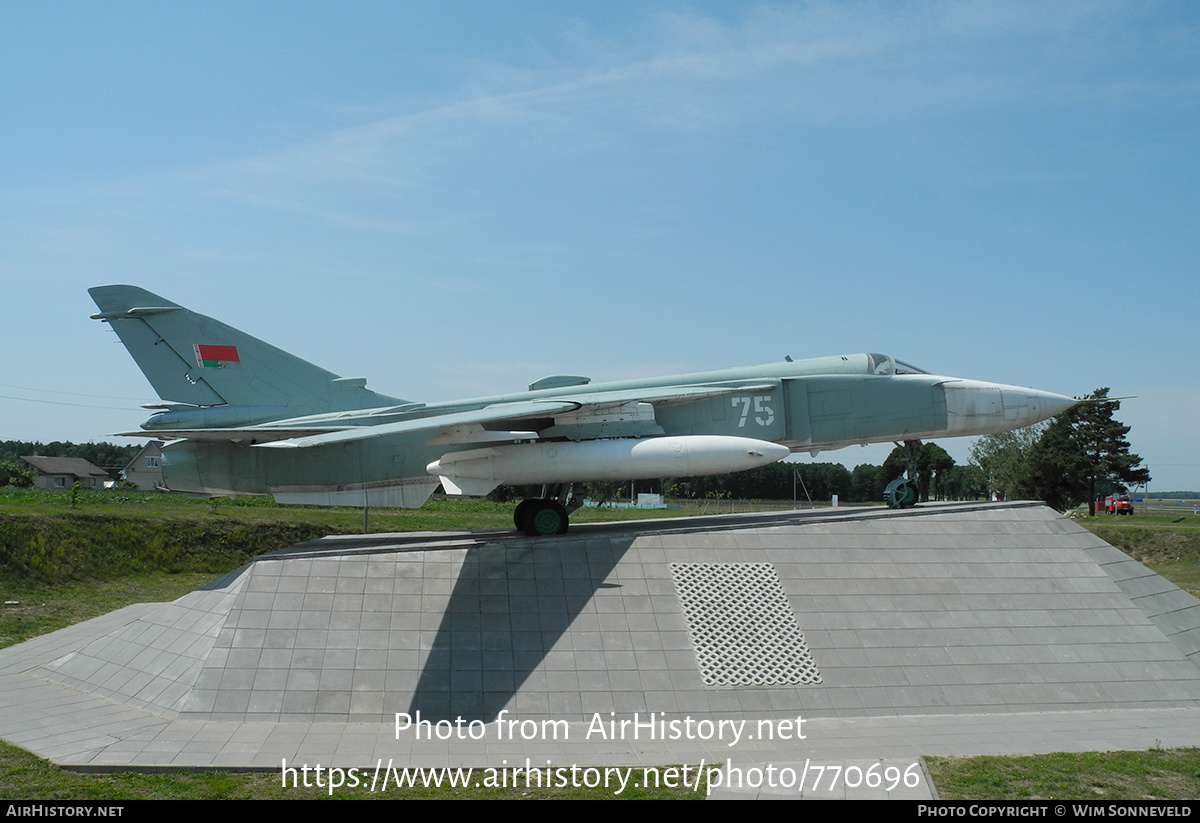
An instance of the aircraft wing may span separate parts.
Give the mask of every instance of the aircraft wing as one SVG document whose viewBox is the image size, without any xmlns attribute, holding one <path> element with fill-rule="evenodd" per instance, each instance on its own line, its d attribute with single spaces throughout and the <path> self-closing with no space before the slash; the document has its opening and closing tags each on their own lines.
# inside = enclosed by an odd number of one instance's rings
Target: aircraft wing
<svg viewBox="0 0 1200 823">
<path fill-rule="evenodd" d="M 118 436 L 142 437 L 151 436 L 167 439 L 185 439 L 209 442 L 234 442 L 253 441 L 258 448 L 307 448 L 372 439 L 393 435 L 420 432 L 447 432 L 510 420 L 518 428 L 521 421 L 533 418 L 552 418 L 563 413 L 597 411 L 633 403 L 649 403 L 657 406 L 677 402 L 688 402 L 745 391 L 764 391 L 777 387 L 776 383 L 755 383 L 734 386 L 682 386 L 652 387 L 604 392 L 587 392 L 561 397 L 497 404 L 479 409 L 441 414 L 383 424 L 362 426 L 294 427 L 264 425 L 260 427 L 146 430 L 124 433 Z"/>
<path fill-rule="evenodd" d="M 110 436 L 137 438 L 144 439 L 148 437 L 164 440 L 173 440 L 184 439 L 208 442 L 233 442 L 250 441 L 263 442 L 298 438 L 304 436 L 313 436 L 333 432 L 343 431 L 345 427 L 331 428 L 294 429 L 284 428 L 248 428 L 242 429 L 220 428 L 196 429 L 145 429 L 136 431 L 116 433 Z"/>
<path fill-rule="evenodd" d="M 358 441 L 394 435 L 426 431 L 438 431 L 456 427 L 507 420 L 515 422 L 525 419 L 552 416 L 559 413 L 578 409 L 580 405 L 572 400 L 531 401 L 498 404 L 475 410 L 437 415 L 417 419 L 370 426 L 358 426 L 336 431 L 278 440 L 256 444 L 262 448 L 305 448 Z"/>
<path fill-rule="evenodd" d="M 758 381 L 754 383 L 732 386 L 663 386 L 659 387 L 575 394 L 568 397 L 580 407 L 601 408 L 635 402 L 642 402 L 660 405 L 675 402 L 687 402 L 741 392 L 754 391 L 768 391 L 779 386 L 778 381 L 772 382 Z"/>
<path fill-rule="evenodd" d="M 442 430 L 459 426 L 511 419 L 515 422 L 524 419 L 549 416 L 579 408 L 579 404 L 567 401 L 532 401 L 521 403 L 506 403 L 467 412 L 452 413 L 371 426 L 302 427 L 270 426 L 241 428 L 172 429 L 152 429 L 115 434 L 119 436 L 143 438 L 149 436 L 165 439 L 184 439 L 214 442 L 236 442 L 254 440 L 256 446 L 283 448 L 307 447 L 349 442 L 405 433 Z"/>
<path fill-rule="evenodd" d="M 511 420 L 517 427 L 522 420 L 551 417 L 568 412 L 597 410 L 640 402 L 658 405 L 673 402 L 691 401 L 749 390 L 763 390 L 773 388 L 778 384 L 756 384 L 745 386 L 685 386 L 653 387 L 605 392 L 584 392 L 567 396 L 492 405 L 481 409 L 430 416 L 418 419 L 370 426 L 357 426 L 337 431 L 289 437 L 256 444 L 258 448 L 305 448 L 358 441 L 400 434 L 453 429 Z"/>
</svg>

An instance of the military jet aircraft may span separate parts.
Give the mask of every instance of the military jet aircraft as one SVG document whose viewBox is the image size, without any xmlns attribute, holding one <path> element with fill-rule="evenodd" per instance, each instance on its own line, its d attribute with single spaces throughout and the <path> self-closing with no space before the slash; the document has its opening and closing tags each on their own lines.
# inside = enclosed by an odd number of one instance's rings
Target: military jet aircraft
<svg viewBox="0 0 1200 823">
<path fill-rule="evenodd" d="M 597 384 L 580 375 L 556 375 L 536 380 L 524 392 L 428 405 L 367 390 L 365 378 L 339 376 L 215 320 L 133 285 L 110 285 L 88 290 L 101 312 L 92 316 L 111 325 L 164 403 L 146 405 L 155 412 L 135 435 L 168 439 L 161 465 L 167 489 L 199 495 L 269 494 L 282 503 L 414 508 L 422 505 L 440 484 L 450 494 L 483 495 L 502 484 L 543 486 L 543 496 L 522 501 L 514 515 L 515 526 L 533 536 L 566 532 L 570 512 L 582 505 L 571 493 L 572 483 L 708 475 L 749 469 L 778 461 L 793 452 L 817 453 L 850 445 L 996 433 L 1044 421 L 1077 403 L 1073 398 L 1031 389 L 936 375 L 878 353 L 842 355 L 682 375 Z M 890 487 L 889 502 L 901 506 L 915 502 L 915 489 L 901 477 Z"/>
</svg>

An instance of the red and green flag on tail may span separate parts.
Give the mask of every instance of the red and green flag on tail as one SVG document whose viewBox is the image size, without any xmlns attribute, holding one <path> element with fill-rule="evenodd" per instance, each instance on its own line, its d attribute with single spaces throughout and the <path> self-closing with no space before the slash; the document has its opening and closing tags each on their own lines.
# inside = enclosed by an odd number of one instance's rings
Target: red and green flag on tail
<svg viewBox="0 0 1200 823">
<path fill-rule="evenodd" d="M 194 344 L 194 350 L 198 366 L 202 368 L 221 368 L 232 362 L 240 362 L 240 360 L 236 346 L 200 344 Z"/>
</svg>

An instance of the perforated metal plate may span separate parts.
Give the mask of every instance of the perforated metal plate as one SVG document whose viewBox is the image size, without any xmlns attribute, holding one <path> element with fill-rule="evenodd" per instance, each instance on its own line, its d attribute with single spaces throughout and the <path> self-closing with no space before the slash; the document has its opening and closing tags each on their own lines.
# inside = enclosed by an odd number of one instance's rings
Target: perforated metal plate
<svg viewBox="0 0 1200 823">
<path fill-rule="evenodd" d="M 703 680 L 707 685 L 725 686 L 820 684 L 821 677 L 773 565 L 768 563 L 728 564 L 681 564 L 671 564 L 673 580 L 688 624 L 690 636 Z"/>
</svg>

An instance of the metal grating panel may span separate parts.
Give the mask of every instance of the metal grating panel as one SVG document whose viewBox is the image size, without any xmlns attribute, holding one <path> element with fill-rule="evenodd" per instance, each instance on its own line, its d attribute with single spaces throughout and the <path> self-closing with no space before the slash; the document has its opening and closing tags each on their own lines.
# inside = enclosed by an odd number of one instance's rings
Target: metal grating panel
<svg viewBox="0 0 1200 823">
<path fill-rule="evenodd" d="M 673 580 L 685 615 L 700 671 L 706 685 L 724 686 L 820 684 L 821 677 L 773 566 L 769 563 L 719 564 L 671 563 Z"/>
</svg>

